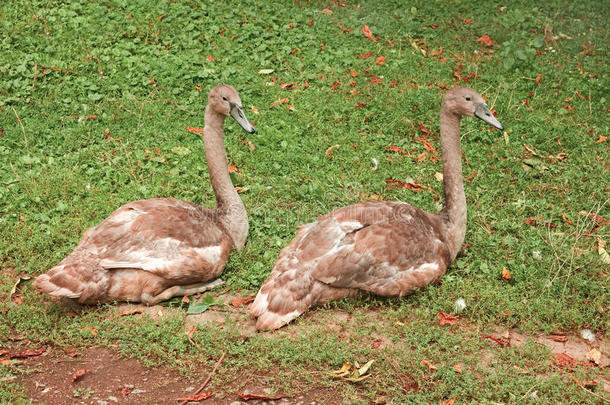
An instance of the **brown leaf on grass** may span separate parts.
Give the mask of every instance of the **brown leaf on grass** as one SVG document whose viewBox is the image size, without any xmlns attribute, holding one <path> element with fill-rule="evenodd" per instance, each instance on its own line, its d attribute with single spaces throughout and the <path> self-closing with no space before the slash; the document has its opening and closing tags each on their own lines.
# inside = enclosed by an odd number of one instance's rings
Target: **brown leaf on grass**
<svg viewBox="0 0 610 405">
<path fill-rule="evenodd" d="M 371 31 L 368 25 L 364 24 L 363 26 L 362 24 L 362 31 L 365 36 L 369 39 L 374 42 L 378 42 L 373 36 Z"/>
<path fill-rule="evenodd" d="M 567 368 L 565 367 L 571 368 L 573 367 L 575 363 L 575 359 L 569 355 L 565 353 L 556 353 L 553 361 L 556 366 L 560 368 Z"/>
<path fill-rule="evenodd" d="M 388 87 L 391 88 L 396 87 L 398 84 L 399 83 L 395 80 L 393 80 L 389 83 Z"/>
<path fill-rule="evenodd" d="M 503 267 L 501 274 L 501 276 L 504 281 L 508 281 L 511 279 L 511 275 L 509 271 L 506 267 Z"/>
<path fill-rule="evenodd" d="M 190 133 L 203 134 L 204 132 L 204 130 L 200 128 L 192 127 L 186 127 L 187 131 L 192 132 Z"/>
<path fill-rule="evenodd" d="M 334 90 L 342 84 L 338 81 L 333 82 L 330 86 Z"/>
<path fill-rule="evenodd" d="M 376 83 L 382 83 L 382 79 L 376 76 L 377 75 L 371 75 L 372 78 L 368 85 L 370 86 Z"/>
<path fill-rule="evenodd" d="M 123 311 L 118 314 L 119 317 L 126 316 L 134 315 L 136 314 L 140 314 L 145 310 L 142 308 L 137 308 L 135 309 L 127 310 Z"/>
<path fill-rule="evenodd" d="M 464 24 L 473 24 L 475 21 L 472 19 L 464 19 L 462 20 Z"/>
<path fill-rule="evenodd" d="M 2 356 L 10 353 L 10 351 L 5 349 L 0 349 L 0 356 Z"/>
<path fill-rule="evenodd" d="M 537 222 L 540 221 L 544 218 L 540 217 L 533 217 L 527 219 L 523 222 L 531 226 L 535 226 L 539 223 Z"/>
<path fill-rule="evenodd" d="M 589 214 L 589 218 L 593 220 L 595 223 L 600 224 L 605 226 L 610 225 L 610 221 L 599 215 L 594 213 L 590 213 L 592 214 Z"/>
<path fill-rule="evenodd" d="M 287 90 L 293 89 L 297 87 L 297 84 L 293 83 L 283 83 L 279 85 L 280 89 Z"/>
<path fill-rule="evenodd" d="M 326 158 L 331 159 L 332 159 L 332 154 L 333 150 L 339 147 L 340 145 L 338 144 L 336 145 L 330 146 L 325 152 L 325 154 Z"/>
<path fill-rule="evenodd" d="M 385 63 L 386 57 L 382 56 L 380 56 L 376 59 L 375 64 L 379 66 L 383 66 Z"/>
<path fill-rule="evenodd" d="M 230 165 L 228 168 L 228 172 L 231 173 L 235 173 L 240 174 L 240 172 L 236 165 Z"/>
<path fill-rule="evenodd" d="M 367 103 L 360 102 L 358 103 L 353 107 L 356 109 L 363 107 L 367 105 Z"/>
<path fill-rule="evenodd" d="M 454 405 L 457 399 L 457 397 L 454 397 L 446 401 L 443 401 L 443 405 Z"/>
<path fill-rule="evenodd" d="M 353 28 L 344 28 L 341 24 L 341 22 L 339 22 L 338 25 L 341 30 L 345 33 L 353 31 Z"/>
<path fill-rule="evenodd" d="M 568 337 L 566 336 L 552 336 L 551 339 L 552 340 L 554 341 L 563 343 L 568 341 Z"/>
<path fill-rule="evenodd" d="M 601 363 L 602 357 L 602 353 L 596 348 L 591 348 L 586 354 L 586 359 L 594 363 L 599 366 Z"/>
<path fill-rule="evenodd" d="M 442 312 L 437 312 L 437 317 L 441 326 L 448 325 L 453 325 L 458 321 L 458 317 Z"/>
<path fill-rule="evenodd" d="M 208 54 L 206 57 L 207 60 L 213 63 L 217 60 L 213 57 L 214 56 Z"/>
<path fill-rule="evenodd" d="M 260 112 L 256 107 L 252 106 L 251 107 L 251 111 L 255 114 L 260 114 Z"/>
<path fill-rule="evenodd" d="M 483 335 L 480 337 L 490 339 L 498 344 L 503 348 L 510 345 L 510 343 L 508 340 L 491 335 Z"/>
<path fill-rule="evenodd" d="M 428 189 L 428 187 L 424 185 L 416 183 L 404 182 L 390 178 L 386 178 L 385 182 L 387 183 L 385 184 L 391 185 L 396 188 L 404 188 L 418 192 L 422 191 L 424 189 Z"/>
<path fill-rule="evenodd" d="M 461 374 L 463 373 L 463 370 L 461 364 L 457 364 L 453 366 L 453 369 L 456 373 Z"/>
<path fill-rule="evenodd" d="M 122 393 L 123 397 L 127 397 L 133 390 L 134 389 L 126 386 L 124 386 L 121 390 L 121 395 Z"/>
<path fill-rule="evenodd" d="M 595 143 L 599 143 L 606 142 L 608 141 L 608 137 L 607 136 L 599 135 L 599 139 L 596 141 L 595 142 Z"/>
<path fill-rule="evenodd" d="M 429 134 L 429 130 L 423 125 L 422 124 L 418 124 L 420 131 L 425 134 Z"/>
<path fill-rule="evenodd" d="M 430 371 L 434 371 L 438 369 L 437 368 L 434 364 L 427 360 L 422 360 L 420 363 L 421 366 L 426 366 Z"/>
<path fill-rule="evenodd" d="M 281 98 L 283 99 L 279 99 L 275 100 L 270 108 L 273 108 L 275 105 L 287 103 L 289 100 L 289 98 Z"/>
<path fill-rule="evenodd" d="M 179 401 L 196 402 L 200 402 L 209 398 L 212 396 L 212 391 L 208 391 L 206 392 L 192 395 L 188 397 L 183 397 L 176 399 Z"/>
<path fill-rule="evenodd" d="M 24 358 L 35 357 L 39 356 L 46 351 L 47 347 L 48 346 L 42 346 L 42 347 L 36 350 L 32 350 L 28 349 L 18 353 L 9 354 L 10 359 L 19 358 Z"/>
<path fill-rule="evenodd" d="M 78 369 L 72 376 L 72 382 L 76 382 L 78 380 L 88 372 L 90 370 L 82 369 Z"/>
<path fill-rule="evenodd" d="M 404 155 L 409 154 L 403 150 L 399 147 L 395 145 L 391 145 L 390 147 L 386 147 L 385 150 L 393 152 L 396 152 Z"/>
<path fill-rule="evenodd" d="M 257 394 L 243 393 L 239 393 L 238 391 L 237 395 L 245 401 L 248 401 L 253 399 L 260 400 L 276 400 L 284 398 L 288 398 L 288 396 L 284 395 L 280 395 L 272 396 Z"/>
<path fill-rule="evenodd" d="M 376 339 L 371 345 L 371 349 L 376 349 L 380 347 L 383 342 L 383 340 L 381 339 Z"/>
<path fill-rule="evenodd" d="M 329 9 L 326 8 L 322 10 L 322 13 L 329 15 L 332 15 L 333 13 L 333 11 Z"/>
<path fill-rule="evenodd" d="M 234 307 L 238 307 L 241 305 L 245 305 L 254 301 L 255 297 L 256 296 L 252 296 L 252 297 L 241 299 L 236 299 L 231 301 L 230 304 Z"/>
<path fill-rule="evenodd" d="M 535 84 L 538 85 L 539 85 L 541 79 L 543 75 L 544 74 L 538 74 L 536 78 L 535 79 Z"/>
<path fill-rule="evenodd" d="M 442 182 L 443 180 L 443 174 L 439 172 L 435 172 L 435 175 L 434 175 L 437 181 Z"/>
<path fill-rule="evenodd" d="M 373 52 L 370 52 L 363 54 L 357 57 L 360 59 L 363 59 L 368 58 L 372 56 L 373 56 Z"/>
<path fill-rule="evenodd" d="M 492 39 L 491 39 L 489 35 L 484 35 L 479 38 L 476 41 L 486 46 L 491 47 L 495 44 L 494 43 Z"/>
<path fill-rule="evenodd" d="M 184 295 L 181 301 L 182 303 L 189 304 L 191 300 L 190 299 L 189 297 L 185 295 L 185 297 Z"/>
</svg>

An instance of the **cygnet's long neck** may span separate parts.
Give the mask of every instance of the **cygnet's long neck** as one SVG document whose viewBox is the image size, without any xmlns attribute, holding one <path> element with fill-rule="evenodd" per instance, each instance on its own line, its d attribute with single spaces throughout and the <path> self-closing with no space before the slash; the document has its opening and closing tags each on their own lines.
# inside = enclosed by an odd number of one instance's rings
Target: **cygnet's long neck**
<svg viewBox="0 0 610 405">
<path fill-rule="evenodd" d="M 223 137 L 223 126 L 226 116 L 214 112 L 208 105 L 205 112 L 204 144 L 208 169 L 212 186 L 215 193 L 217 203 L 216 210 L 219 215 L 219 219 L 233 241 L 235 247 L 238 251 L 244 246 L 249 227 L 247 215 L 244 205 L 234 187 L 230 178 L 227 165 L 227 157 Z"/>
<path fill-rule="evenodd" d="M 440 123 L 440 127 L 442 150 L 443 174 L 443 196 L 444 200 L 441 215 L 446 225 L 447 239 L 451 255 L 451 260 L 455 259 L 464 239 L 466 230 L 467 210 L 463 182 L 459 128 L 460 122 L 460 117 L 448 110 L 444 104 L 441 106 Z"/>
</svg>

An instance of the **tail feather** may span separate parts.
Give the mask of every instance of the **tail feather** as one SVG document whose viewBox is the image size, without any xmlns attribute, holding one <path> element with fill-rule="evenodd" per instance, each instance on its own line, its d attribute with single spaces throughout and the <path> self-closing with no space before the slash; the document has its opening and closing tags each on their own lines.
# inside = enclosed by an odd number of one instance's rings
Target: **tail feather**
<svg viewBox="0 0 610 405">
<path fill-rule="evenodd" d="M 274 267 L 271 275 L 263 284 L 250 308 L 250 314 L 258 318 L 256 326 L 257 330 L 264 330 L 277 329 L 293 320 L 311 307 L 313 302 L 311 285 L 315 282 L 307 271 L 299 271 L 293 268 L 284 268 L 288 263 L 280 260 Z"/>
<path fill-rule="evenodd" d="M 107 272 L 99 266 L 98 259 L 91 257 L 84 257 L 72 258 L 69 256 L 59 264 L 37 278 L 33 284 L 37 290 L 55 297 L 63 297 L 77 300 L 81 303 L 96 303 L 107 292 L 109 284 L 109 278 Z"/>
</svg>

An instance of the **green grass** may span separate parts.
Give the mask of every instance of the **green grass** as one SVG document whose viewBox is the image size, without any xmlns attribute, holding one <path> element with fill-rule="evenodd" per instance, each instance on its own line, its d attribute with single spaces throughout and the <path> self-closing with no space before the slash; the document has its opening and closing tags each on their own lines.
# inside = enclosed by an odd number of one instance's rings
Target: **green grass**
<svg viewBox="0 0 610 405">
<path fill-rule="evenodd" d="M 557 331 L 576 332 L 585 326 L 604 336 L 609 326 L 608 266 L 597 252 L 598 240 L 608 241 L 608 225 L 595 227 L 588 212 L 609 219 L 608 142 L 595 142 L 609 133 L 607 54 L 609 10 L 604 2 L 510 2 L 503 8 L 477 2 L 347 2 L 344 7 L 332 2 L 258 2 L 34 1 L 0 4 L 0 308 L 0 348 L 14 332 L 55 345 L 118 344 L 125 354 L 186 368 L 201 353 L 214 357 L 227 350 L 225 376 L 237 366 L 263 370 L 279 364 L 278 387 L 296 381 L 337 386 L 348 400 L 366 402 L 384 393 L 393 398 L 426 403 L 457 396 L 460 401 L 517 403 L 533 387 L 547 404 L 592 399 L 563 374 L 548 371 L 550 359 L 534 345 L 500 350 L 477 340 L 475 330 L 452 333 L 436 324 L 437 311 L 451 312 L 456 298 L 464 298 L 468 306 L 462 318 L 481 331 L 498 325 L 533 333 Z M 488 99 L 507 132 L 489 131 L 479 120 L 463 119 L 462 128 L 469 224 L 463 251 L 440 284 L 403 299 L 366 298 L 329 305 L 361 315 L 371 306 L 386 314 L 390 322 L 379 332 L 366 316 L 345 341 L 327 335 L 319 324 L 302 336 L 255 337 L 244 342 L 235 331 L 202 330 L 193 337 L 194 345 L 181 333 L 183 314 L 158 324 L 144 317 L 106 319 L 113 307 L 85 308 L 76 316 L 23 284 L 24 304 L 10 304 L 9 293 L 18 275 L 36 276 L 61 260 L 76 244 L 85 229 L 96 224 L 123 203 L 142 198 L 171 197 L 211 206 L 214 200 L 205 164 L 202 140 L 185 127 L 202 127 L 207 90 L 224 81 L 236 87 L 258 132 L 246 136 L 234 122 L 226 121 L 225 140 L 230 160 L 244 176 L 235 178 L 250 217 L 250 235 L 244 251 L 233 254 L 223 276 L 230 289 L 253 293 L 267 277 L 280 249 L 293 237 L 297 226 L 339 207 L 372 198 L 407 201 L 426 210 L 435 210 L 442 186 L 433 176 L 442 169 L 440 162 L 414 160 L 423 151 L 418 123 L 430 130 L 429 140 L 438 150 L 438 109 L 444 86 L 471 85 Z M 327 373 L 349 360 L 365 361 L 377 355 L 376 374 L 361 388 L 333 382 Z M 434 192 L 385 188 L 385 178 L 422 182 Z M 375 331 L 397 342 L 394 348 L 372 351 L 366 337 Z M 406 394 L 393 383 L 397 375 L 410 375 L 419 383 L 420 392 Z M 1 400 L 19 397 L 19 387 L 0 385 Z M 495 368 L 480 367 L 481 350 L 494 354 Z M 442 365 L 433 376 L 418 364 L 424 358 Z M 451 368 L 456 360 L 472 365 L 468 373 L 454 374 Z M 414 153 L 405 156 L 386 151 L 391 144 Z M 83 337 L 84 325 L 100 329 L 98 336 Z M 379 42 L 372 42 L 361 33 L 366 23 Z M 488 34 L 495 45 L 489 48 L 476 40 Z M 512 274 L 509 284 L 500 278 L 503 266 Z M 530 374 L 519 374 L 511 366 L 529 367 Z M 282 83 L 296 84 L 296 89 L 282 90 Z M 533 227 L 523 221 L 542 216 Z M 290 102 L 274 106 L 274 101 L 288 97 Z M 332 309 L 315 312 L 332 318 Z M 379 56 L 387 57 L 383 65 L 374 64 Z M 259 74 L 260 69 L 273 69 L 272 74 Z M 383 82 L 370 84 L 373 74 Z"/>
</svg>

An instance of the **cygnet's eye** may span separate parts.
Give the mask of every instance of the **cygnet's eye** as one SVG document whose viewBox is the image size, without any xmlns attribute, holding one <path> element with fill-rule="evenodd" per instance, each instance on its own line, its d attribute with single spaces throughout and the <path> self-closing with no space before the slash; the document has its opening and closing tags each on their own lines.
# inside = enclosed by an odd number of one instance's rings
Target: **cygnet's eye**
<svg viewBox="0 0 610 405">
<path fill-rule="evenodd" d="M 222 99 L 225 101 L 227 101 L 227 98 L 224 96 L 222 96 Z"/>
<path fill-rule="evenodd" d="M 466 100 L 469 101 L 472 99 L 469 97 L 465 97 Z"/>
</svg>

